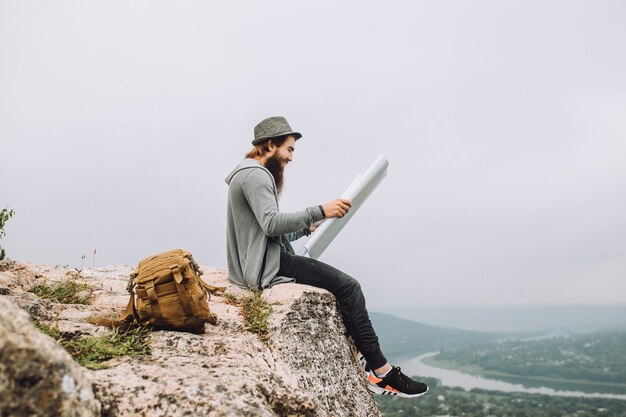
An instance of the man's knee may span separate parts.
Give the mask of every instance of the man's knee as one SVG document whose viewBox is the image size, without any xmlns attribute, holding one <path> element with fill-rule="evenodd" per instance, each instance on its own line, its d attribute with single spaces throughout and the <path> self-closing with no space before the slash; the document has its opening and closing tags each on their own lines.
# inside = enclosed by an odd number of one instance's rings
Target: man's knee
<svg viewBox="0 0 626 417">
<path fill-rule="evenodd" d="M 362 292 L 361 290 L 360 283 L 355 279 L 347 275 L 344 275 L 341 280 L 341 284 L 340 293 L 346 296 L 353 296 Z"/>
</svg>

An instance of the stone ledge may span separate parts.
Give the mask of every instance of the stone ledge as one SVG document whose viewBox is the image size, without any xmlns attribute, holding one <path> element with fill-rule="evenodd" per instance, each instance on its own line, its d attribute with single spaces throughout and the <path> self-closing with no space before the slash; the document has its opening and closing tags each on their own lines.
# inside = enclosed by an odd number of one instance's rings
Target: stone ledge
<svg viewBox="0 0 626 417">
<path fill-rule="evenodd" d="M 274 307 L 270 322 L 271 336 L 266 342 L 246 330 L 238 307 L 227 303 L 225 296 L 212 295 L 209 308 L 220 316 L 217 326 L 206 325 L 206 334 L 198 335 L 180 332 L 161 331 L 152 333 L 151 340 L 152 355 L 143 357 L 122 357 L 109 361 L 110 369 L 91 371 L 79 367 L 66 355 L 67 366 L 77 367 L 91 383 L 96 402 L 101 407 L 103 416 L 174 416 L 191 415 L 228 416 L 376 416 L 380 414 L 366 386 L 366 378 L 351 355 L 343 324 L 336 309 L 334 297 L 325 290 L 296 284 L 281 284 L 264 292 L 263 297 Z M 101 334 L 107 330 L 84 322 L 88 314 L 121 314 L 127 302 L 126 283 L 131 267 L 118 265 L 82 272 L 78 279 L 93 288 L 89 306 L 64 305 L 49 301 L 36 300 L 48 314 L 35 316 L 41 320 L 55 320 L 63 330 L 81 334 Z M 72 271 L 64 268 L 18 263 L 7 271 L 0 272 L 0 283 L 9 289 L 6 298 L 33 298 L 26 290 L 40 281 L 54 282 L 66 279 Z M 203 279 L 210 285 L 227 286 L 227 291 L 239 297 L 246 295 L 246 291 L 230 284 L 224 269 L 204 267 Z"/>
</svg>

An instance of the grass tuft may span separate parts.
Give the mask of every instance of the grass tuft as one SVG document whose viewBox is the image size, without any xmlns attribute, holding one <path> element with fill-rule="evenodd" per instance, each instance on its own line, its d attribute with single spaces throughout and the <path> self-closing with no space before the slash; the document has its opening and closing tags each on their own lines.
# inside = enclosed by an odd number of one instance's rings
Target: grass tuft
<svg viewBox="0 0 626 417">
<path fill-rule="evenodd" d="M 68 337 L 60 333 L 57 327 L 48 326 L 42 323 L 35 322 L 36 326 L 43 332 L 48 335 L 57 340 L 80 365 L 92 370 L 108 368 L 108 366 L 105 362 L 113 358 L 123 356 L 146 355 L 150 354 L 149 339 L 149 329 L 145 327 L 135 327 L 124 331 L 114 328 L 112 335 L 96 337 L 91 336 L 85 337 Z"/>
<path fill-rule="evenodd" d="M 75 278 L 71 278 L 66 281 L 53 285 L 43 284 L 32 287 L 29 291 L 41 298 L 55 300 L 63 304 L 87 304 L 89 296 L 77 296 L 82 292 L 91 289 L 87 284 L 77 282 Z"/>
<path fill-rule="evenodd" d="M 267 339 L 269 336 L 269 317 L 272 311 L 272 307 L 262 297 L 262 293 L 258 291 L 254 291 L 250 296 L 246 297 L 242 300 L 242 313 L 247 325 L 247 329 L 259 335 L 263 339 Z"/>
<path fill-rule="evenodd" d="M 235 294 L 228 292 L 223 292 L 225 293 L 221 294 L 224 299 L 225 303 L 228 304 L 238 306 L 241 304 L 241 300 Z"/>
</svg>

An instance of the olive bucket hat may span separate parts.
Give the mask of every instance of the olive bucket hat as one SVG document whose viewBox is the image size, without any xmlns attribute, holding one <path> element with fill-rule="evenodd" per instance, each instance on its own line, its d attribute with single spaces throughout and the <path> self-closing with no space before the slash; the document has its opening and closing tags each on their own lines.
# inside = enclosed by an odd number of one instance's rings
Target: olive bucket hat
<svg viewBox="0 0 626 417">
<path fill-rule="evenodd" d="M 301 134 L 292 130 L 285 118 L 281 116 L 276 117 L 270 117 L 265 119 L 256 125 L 254 129 L 254 139 L 252 142 L 253 145 L 257 145 L 269 139 L 287 135 L 293 135 L 296 141 L 302 137 Z"/>
</svg>

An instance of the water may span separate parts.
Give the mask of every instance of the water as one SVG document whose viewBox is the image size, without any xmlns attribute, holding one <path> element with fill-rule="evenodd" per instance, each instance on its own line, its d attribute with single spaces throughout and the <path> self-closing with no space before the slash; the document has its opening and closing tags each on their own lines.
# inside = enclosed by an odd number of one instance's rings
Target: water
<svg viewBox="0 0 626 417">
<path fill-rule="evenodd" d="M 475 388 L 507 392 L 518 392 L 559 396 L 574 397 L 597 398 L 605 398 L 626 400 L 626 395 L 611 393 L 586 392 L 575 390 L 563 390 L 551 388 L 544 386 L 538 386 L 532 387 L 520 384 L 497 380 L 465 373 L 458 371 L 434 367 L 421 362 L 425 359 L 437 355 L 436 351 L 435 353 L 428 353 L 404 362 L 400 364 L 404 373 L 408 375 L 417 375 L 439 379 L 442 385 L 450 387 L 458 387 L 468 390 Z"/>
</svg>

